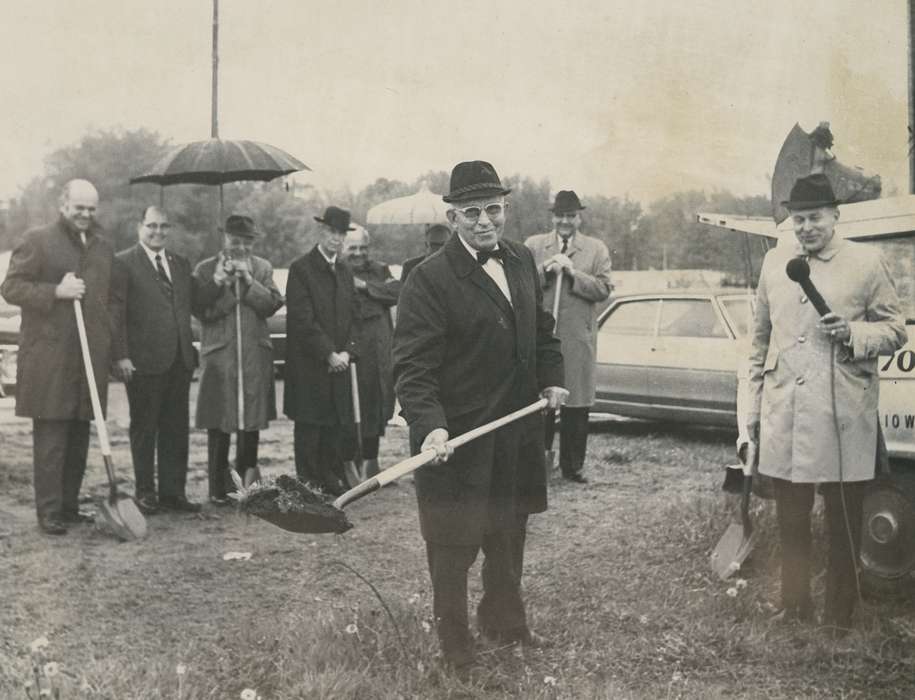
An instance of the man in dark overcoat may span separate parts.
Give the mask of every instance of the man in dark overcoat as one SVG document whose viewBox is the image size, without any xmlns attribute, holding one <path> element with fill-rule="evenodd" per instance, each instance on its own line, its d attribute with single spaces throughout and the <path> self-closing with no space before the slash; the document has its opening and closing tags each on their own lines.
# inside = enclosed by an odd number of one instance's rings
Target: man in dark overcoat
<svg viewBox="0 0 915 700">
<path fill-rule="evenodd" d="M 171 224 L 166 211 L 152 205 L 143 211 L 138 227 L 138 243 L 117 256 L 127 282 L 126 310 L 124 317 L 128 356 L 118 363 L 117 372 L 126 385 L 130 412 L 130 439 L 138 506 L 149 515 L 161 508 L 195 513 L 201 506 L 188 500 L 185 493 L 189 446 L 189 390 L 195 362 L 191 328 L 192 281 L 190 264 L 186 259 L 166 249 Z"/>
<path fill-rule="evenodd" d="M 433 224 L 426 229 L 424 237 L 425 241 L 423 255 L 417 256 L 404 261 L 400 277 L 400 281 L 406 281 L 410 272 L 420 263 L 442 248 L 451 235 L 451 231 L 449 227 L 442 224 Z"/>
<path fill-rule="evenodd" d="M 396 392 L 409 425 L 412 452 L 434 449 L 441 460 L 418 471 L 415 477 L 421 532 L 426 541 L 438 634 L 445 663 L 464 669 L 474 661 L 467 614 L 467 573 L 481 548 L 485 556 L 482 571 L 484 594 L 477 610 L 477 624 L 483 636 L 504 643 L 535 645 L 543 640 L 530 630 L 521 596 L 521 579 L 527 515 L 547 508 L 543 450 L 526 450 L 527 459 L 519 460 L 519 450 L 528 431 L 541 432 L 541 419 L 537 414 L 471 442 L 451 453 L 446 440 L 544 397 L 554 409 L 564 398 L 562 357 L 549 312 L 543 309 L 541 287 L 532 254 L 523 245 L 503 239 L 507 193 L 490 163 L 476 161 L 457 164 L 451 175 L 448 216 L 455 233 L 441 251 L 415 268 L 401 290 L 393 353 Z"/>
<path fill-rule="evenodd" d="M 336 496 L 344 492 L 341 445 L 343 431 L 353 424 L 353 418 L 349 364 L 355 355 L 355 291 L 352 271 L 339 259 L 346 233 L 350 230 L 350 212 L 335 206 L 328 206 L 322 217 L 314 217 L 320 224 L 320 240 L 314 248 L 291 264 L 287 284 L 287 333 L 284 398 L 284 412 L 294 423 L 294 446 L 297 477 Z"/>
<path fill-rule="evenodd" d="M 371 238 L 367 230 L 360 227 L 346 234 L 343 256 L 353 273 L 357 302 L 356 319 L 361 350 L 357 368 L 362 440 L 362 457 L 365 461 L 365 477 L 372 477 L 378 473 L 378 454 L 380 437 L 384 435 L 386 424 L 393 414 L 395 404 L 391 358 L 391 346 L 393 331 L 391 308 L 396 305 L 401 285 L 392 275 L 387 265 L 371 259 Z M 344 442 L 343 459 L 352 461 L 357 446 L 350 430 Z"/>
<path fill-rule="evenodd" d="M 86 466 L 90 421 L 93 416 L 78 335 L 73 299 L 81 299 L 94 375 L 104 411 L 107 397 L 107 378 L 113 362 L 126 355 L 118 329 L 123 302 L 123 287 L 115 270 L 114 250 L 95 222 L 99 194 L 89 181 L 76 179 L 65 184 L 60 199 L 60 217 L 55 223 L 29 231 L 20 245 L 13 251 L 7 275 L 0 290 L 7 302 L 23 307 L 17 373 L 16 415 L 33 418 L 34 486 L 39 527 L 47 534 L 66 534 L 68 525 L 90 519 L 78 510 L 79 493 Z"/>
</svg>

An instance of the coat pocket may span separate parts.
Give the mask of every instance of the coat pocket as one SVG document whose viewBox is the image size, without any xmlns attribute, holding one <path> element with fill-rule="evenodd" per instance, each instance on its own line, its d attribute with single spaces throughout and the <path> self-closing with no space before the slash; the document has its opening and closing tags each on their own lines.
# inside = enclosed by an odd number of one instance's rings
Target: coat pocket
<svg viewBox="0 0 915 700">
<path fill-rule="evenodd" d="M 762 374 L 764 375 L 775 370 L 777 368 L 779 352 L 778 349 L 770 346 L 763 366 Z"/>
</svg>

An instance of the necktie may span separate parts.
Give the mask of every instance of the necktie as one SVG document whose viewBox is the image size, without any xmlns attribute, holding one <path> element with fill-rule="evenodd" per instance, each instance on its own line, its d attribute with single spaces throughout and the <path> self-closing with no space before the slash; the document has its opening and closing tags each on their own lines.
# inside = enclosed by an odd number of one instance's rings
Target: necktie
<svg viewBox="0 0 915 700">
<path fill-rule="evenodd" d="M 172 288 L 172 284 L 168 276 L 162 263 L 161 255 L 156 253 L 155 257 L 156 265 L 159 278 L 168 292 L 171 293 Z"/>
<path fill-rule="evenodd" d="M 476 256 L 479 263 L 483 266 L 490 258 L 494 258 L 504 263 L 504 252 L 502 248 L 495 249 L 486 251 L 482 250 L 476 252 Z"/>
<path fill-rule="evenodd" d="M 569 238 L 565 237 L 562 240 L 561 250 L 561 254 L 565 254 L 567 252 L 568 246 Z"/>
</svg>

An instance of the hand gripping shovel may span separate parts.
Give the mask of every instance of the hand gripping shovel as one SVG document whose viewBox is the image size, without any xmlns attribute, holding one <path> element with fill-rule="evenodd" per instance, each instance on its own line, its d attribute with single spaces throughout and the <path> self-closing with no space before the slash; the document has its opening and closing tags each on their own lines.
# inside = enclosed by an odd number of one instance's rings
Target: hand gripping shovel
<svg viewBox="0 0 915 700">
<path fill-rule="evenodd" d="M 124 540 L 139 539 L 145 537 L 147 530 L 146 521 L 131 497 L 117 490 L 109 440 L 105 418 L 102 411 L 91 359 L 83 314 L 80 301 L 74 298 L 74 308 L 81 350 L 96 427 L 101 445 L 101 449 L 109 484 L 109 496 L 100 503 L 100 511 L 104 519 L 115 535 Z"/>
<path fill-rule="evenodd" d="M 361 408 L 358 381 L 358 374 L 355 362 L 351 361 L 349 365 L 351 385 L 351 397 L 354 416 L 354 423 L 356 443 L 354 456 L 353 460 L 347 460 L 344 464 L 344 473 L 348 486 L 355 489 L 365 478 L 365 471 L 363 461 L 363 439 L 361 425 Z"/>
<path fill-rule="evenodd" d="M 352 527 L 342 509 L 349 504 L 365 496 L 435 460 L 438 453 L 429 449 L 384 470 L 341 495 L 331 503 L 323 502 L 309 494 L 300 494 L 306 497 L 306 507 L 302 512 L 290 513 L 261 512 L 251 509 L 246 511 L 291 532 L 306 533 L 342 533 Z M 545 398 L 447 441 L 446 445 L 455 449 L 475 439 L 546 407 L 548 402 Z"/>
<path fill-rule="evenodd" d="M 754 530 L 749 514 L 749 501 L 752 488 L 752 475 L 758 460 L 757 442 L 751 440 L 748 444 L 745 458 L 742 465 L 743 476 L 740 509 L 740 523 L 731 523 L 723 534 L 710 557 L 710 564 L 721 580 L 725 580 L 738 571 L 754 547 L 758 533 Z"/>
</svg>

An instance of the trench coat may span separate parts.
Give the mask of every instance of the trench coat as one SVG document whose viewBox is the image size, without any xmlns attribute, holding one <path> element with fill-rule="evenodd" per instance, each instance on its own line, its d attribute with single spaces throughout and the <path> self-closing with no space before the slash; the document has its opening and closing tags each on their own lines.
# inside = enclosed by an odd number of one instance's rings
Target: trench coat
<svg viewBox="0 0 915 700">
<path fill-rule="evenodd" d="M 565 366 L 565 382 L 570 394 L 566 405 L 570 407 L 590 407 L 595 401 L 595 373 L 597 334 L 597 319 L 600 303 L 608 299 L 611 289 L 610 277 L 611 261 L 606 245 L 596 238 L 585 236 L 578 232 L 571 238 L 566 254 L 572 261 L 574 269 L 571 275 L 564 274 L 559 306 L 556 334 L 560 339 Z M 529 237 L 524 243 L 534 254 L 543 287 L 543 306 L 552 313 L 556 289 L 556 274 L 544 274 L 541 267 L 544 261 L 560 252 L 557 232 L 552 232 Z"/>
<path fill-rule="evenodd" d="M 415 454 L 430 431 L 443 427 L 453 437 L 537 400 L 540 390 L 563 384 L 563 362 L 558 340 L 553 335 L 553 318 L 543 309 L 539 277 L 530 251 L 517 242 L 503 240 L 500 245 L 506 249 L 504 266 L 512 301 L 508 301 L 479 263 L 469 254 L 458 236 L 453 236 L 443 249 L 414 269 L 402 287 L 394 336 L 393 361 L 396 392 L 410 428 L 411 449 Z M 516 528 L 519 516 L 547 509 L 543 450 L 526 450 L 527 459 L 519 460 L 519 450 L 530 430 L 542 434 L 542 417 L 535 414 L 458 448 L 446 463 L 423 466 L 415 475 L 421 533 L 427 542 L 448 545 L 480 545 L 483 533 Z"/>
<path fill-rule="evenodd" d="M 833 362 L 833 344 L 817 326 L 820 316 L 799 285 L 789 279 L 785 271 L 788 260 L 804 253 L 798 245 L 783 244 L 767 253 L 760 273 L 750 355 L 748 423 L 760 422 L 759 473 L 794 482 L 862 481 L 874 478 L 878 425 L 878 356 L 891 354 L 906 344 L 906 331 L 899 301 L 886 265 L 876 249 L 834 237 L 822 250 L 808 258 L 811 279 L 831 310 L 850 321 L 851 337 L 848 344 L 837 343 Z M 833 412 L 833 385 L 836 413 Z"/>
<path fill-rule="evenodd" d="M 238 431 L 236 299 L 234 285 L 218 285 L 212 280 L 218 257 L 211 257 L 199 263 L 193 272 L 196 286 L 192 306 L 194 314 L 201 322 L 200 373 L 196 412 L 196 428 L 218 429 L 226 433 Z M 244 393 L 244 431 L 264 430 L 271 419 L 276 418 L 276 409 L 272 344 L 266 320 L 282 307 L 283 299 L 272 278 L 273 268 L 267 260 L 252 255 L 253 280 L 246 290 L 242 282 L 241 316 Z"/>
<path fill-rule="evenodd" d="M 16 415 L 45 420 L 91 420 L 93 416 L 81 353 L 73 302 L 55 298 L 55 288 L 66 272 L 72 272 L 85 281 L 86 291 L 81 303 L 95 378 L 103 410 L 106 406 L 108 377 L 111 363 L 126 356 L 125 338 L 119 331 L 123 316 L 125 280 L 116 267 L 113 249 L 96 226 L 91 227 L 84 248 L 77 233 L 62 216 L 56 223 L 29 231 L 22 242 L 13 252 L 7 274 L 0 290 L 6 301 L 23 308 L 17 370 Z"/>
<path fill-rule="evenodd" d="M 332 426 L 353 425 L 353 417 L 350 372 L 329 373 L 327 359 L 331 352 L 348 352 L 358 363 L 355 292 L 352 272 L 339 259 L 332 269 L 316 245 L 310 252 L 297 259 L 290 267 L 287 285 L 287 334 L 284 397 L 284 412 L 290 419 L 315 425 Z"/>
<path fill-rule="evenodd" d="M 360 342 L 360 355 L 356 364 L 357 369 L 361 416 L 361 430 L 364 437 L 377 437 L 384 434 L 386 424 L 393 414 L 395 404 L 391 350 L 393 331 L 391 308 L 397 304 L 401 283 L 393 277 L 387 265 L 368 260 L 361 268 L 351 268 L 355 276 L 366 282 L 366 289 L 356 289 L 356 320 Z"/>
</svg>

